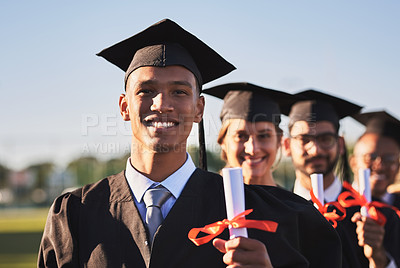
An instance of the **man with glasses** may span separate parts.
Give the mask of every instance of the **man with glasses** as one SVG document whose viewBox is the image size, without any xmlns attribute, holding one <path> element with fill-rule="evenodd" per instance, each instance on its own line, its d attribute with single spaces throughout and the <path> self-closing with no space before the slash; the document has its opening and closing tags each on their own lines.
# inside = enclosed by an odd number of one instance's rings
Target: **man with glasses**
<svg viewBox="0 0 400 268">
<path fill-rule="evenodd" d="M 297 196 L 277 187 L 267 187 L 245 186 L 246 207 L 254 210 L 246 219 L 275 221 L 278 225 L 277 229 L 270 232 L 249 228 L 247 237 L 230 238 L 227 229 L 211 242 L 198 247 L 187 237 L 191 230 L 225 219 L 226 215 L 223 182 L 219 175 L 196 168 L 185 148 L 194 123 L 201 123 L 205 102 L 204 97 L 200 95 L 203 84 L 210 82 L 232 71 L 234 67 L 206 44 L 171 20 L 165 19 L 128 38 L 108 48 L 97 54 L 125 71 L 125 92 L 119 96 L 119 107 L 122 119 L 131 123 L 131 153 L 126 165 L 126 170 L 58 197 L 50 208 L 39 251 L 38 267 L 138 267 L 142 268 L 221 267 L 340 267 L 341 254 L 339 238 L 332 228 L 312 206 Z M 132 28 L 136 24 L 132 18 Z"/>
<path fill-rule="evenodd" d="M 350 158 L 350 164 L 355 176 L 354 187 L 358 187 L 358 170 L 361 168 L 365 169 L 369 168 L 371 172 L 370 181 L 372 197 L 374 199 L 394 206 L 400 208 L 400 194 L 391 194 L 387 192 L 388 186 L 394 183 L 396 177 L 399 171 L 400 137 L 400 121 L 384 111 L 375 112 L 365 113 L 353 116 L 355 119 L 366 126 L 366 130 L 357 141 L 354 148 L 354 153 Z"/>
<path fill-rule="evenodd" d="M 345 100 L 314 90 L 306 90 L 295 95 L 301 99 L 292 106 L 289 116 L 289 137 L 284 139 L 283 146 L 286 155 L 291 156 L 295 171 L 296 178 L 293 192 L 310 201 L 311 180 L 310 175 L 314 173 L 323 174 L 324 192 L 325 202 L 337 201 L 338 196 L 343 190 L 340 179 L 336 175 L 342 176 L 347 173 L 346 168 L 346 149 L 344 139 L 338 135 L 339 127 L 339 120 L 347 116 L 358 113 L 361 107 Z M 343 252 L 343 267 L 385 267 L 389 264 L 394 264 L 387 256 L 387 251 L 398 253 L 398 247 L 394 246 L 389 234 L 393 230 L 397 232 L 396 221 L 392 224 L 392 217 L 387 227 L 385 236 L 385 228 L 377 224 L 374 220 L 360 216 L 359 207 L 353 207 L 346 210 L 346 219 L 338 224 L 337 230 L 342 240 Z M 345 176 L 342 180 L 349 180 Z"/>
</svg>

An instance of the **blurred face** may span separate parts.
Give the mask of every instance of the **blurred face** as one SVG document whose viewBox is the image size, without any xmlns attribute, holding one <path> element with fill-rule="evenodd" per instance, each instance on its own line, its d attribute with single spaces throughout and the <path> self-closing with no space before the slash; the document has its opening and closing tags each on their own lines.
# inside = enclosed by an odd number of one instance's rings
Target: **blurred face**
<svg viewBox="0 0 400 268">
<path fill-rule="evenodd" d="M 356 178 L 358 181 L 358 171 L 360 168 L 364 169 L 369 168 L 371 171 L 370 181 L 372 194 L 375 197 L 380 198 L 385 193 L 388 186 L 393 183 L 399 170 L 399 158 L 400 150 L 398 145 L 392 138 L 382 137 L 376 134 L 368 133 L 363 136 L 356 144 L 354 148 L 354 154 L 350 160 L 351 167 Z"/>
<path fill-rule="evenodd" d="M 308 123 L 305 121 L 296 121 L 291 129 L 290 138 L 285 141 L 285 150 L 287 154 L 291 156 L 294 167 L 304 175 L 308 177 L 314 173 L 321 173 L 326 175 L 332 172 L 337 162 L 340 152 L 339 140 L 334 125 L 327 121 L 322 121 L 314 123 Z"/>
<path fill-rule="evenodd" d="M 184 68 L 179 66 L 169 66 L 167 67 L 142 67 L 137 69 L 129 76 L 126 95 L 122 94 L 120 97 L 120 109 L 124 120 L 131 121 L 132 137 L 134 143 L 147 149 L 156 152 L 169 152 L 172 150 L 186 150 L 186 140 L 190 133 L 193 122 L 198 122 L 201 120 L 204 108 L 204 98 L 199 96 L 196 89 L 196 81 L 195 77 L 191 72 Z"/>
<path fill-rule="evenodd" d="M 253 123 L 242 119 L 232 119 L 228 128 L 225 136 L 221 144 L 222 149 L 226 153 L 228 165 L 232 167 L 242 167 L 243 175 L 246 181 L 256 177 L 262 177 L 269 172 L 271 172 L 271 167 L 275 160 L 278 149 L 280 145 L 280 136 L 277 136 L 275 125 L 270 122 L 257 122 Z"/>
</svg>

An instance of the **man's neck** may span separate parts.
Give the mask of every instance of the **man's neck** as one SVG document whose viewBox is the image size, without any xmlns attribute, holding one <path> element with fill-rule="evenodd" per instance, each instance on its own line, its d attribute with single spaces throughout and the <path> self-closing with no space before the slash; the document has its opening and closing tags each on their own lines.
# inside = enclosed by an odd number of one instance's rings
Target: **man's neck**
<svg viewBox="0 0 400 268">
<path fill-rule="evenodd" d="M 185 162 L 187 157 L 186 155 L 186 151 L 176 150 L 172 150 L 168 152 L 157 152 L 146 149 L 140 146 L 136 146 L 132 142 L 131 157 L 131 163 L 134 168 L 148 178 L 152 180 L 157 182 L 161 182 L 180 168 Z"/>
<path fill-rule="evenodd" d="M 296 170 L 296 179 L 299 179 L 302 186 L 308 190 L 312 189 L 311 188 L 311 180 L 309 175 L 303 173 L 298 170 Z M 330 186 L 331 186 L 335 179 L 333 172 L 331 172 L 323 176 L 324 186 L 324 190 Z"/>
</svg>

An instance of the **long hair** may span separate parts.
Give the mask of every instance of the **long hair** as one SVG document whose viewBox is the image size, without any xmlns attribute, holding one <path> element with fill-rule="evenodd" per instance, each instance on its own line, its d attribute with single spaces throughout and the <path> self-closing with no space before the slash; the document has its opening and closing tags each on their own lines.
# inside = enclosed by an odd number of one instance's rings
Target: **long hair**
<svg viewBox="0 0 400 268">
<path fill-rule="evenodd" d="M 336 176 L 344 181 L 351 183 L 353 176 L 352 171 L 350 165 L 348 161 L 348 156 L 347 147 L 345 143 L 345 139 L 343 137 L 343 153 L 339 156 L 335 172 Z"/>
</svg>

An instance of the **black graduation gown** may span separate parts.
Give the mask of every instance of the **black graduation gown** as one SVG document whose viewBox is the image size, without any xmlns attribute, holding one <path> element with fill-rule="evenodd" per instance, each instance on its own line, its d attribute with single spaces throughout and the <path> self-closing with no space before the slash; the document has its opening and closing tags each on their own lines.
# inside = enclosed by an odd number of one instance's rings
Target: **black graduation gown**
<svg viewBox="0 0 400 268">
<path fill-rule="evenodd" d="M 187 237 L 190 229 L 203 226 L 226 218 L 222 179 L 219 175 L 196 169 L 185 186 L 180 196 L 155 235 L 152 249 L 150 249 L 147 230 L 133 201 L 133 197 L 123 172 L 59 197 L 54 202 L 50 210 L 40 246 L 38 262 L 38 267 L 164 267 L 227 267 L 222 261 L 223 255 L 209 243 L 196 247 Z M 329 223 L 307 201 L 287 191 L 274 187 L 250 185 L 245 187 L 246 207 L 255 211 L 246 217 L 252 219 L 277 221 L 279 225 L 275 234 L 254 229 L 248 229 L 249 237 L 262 241 L 266 246 L 274 267 L 341 267 L 341 246 L 339 237 Z M 219 237 L 227 240 L 229 236 L 227 229 Z"/>
<path fill-rule="evenodd" d="M 393 199 L 393 200 L 392 204 L 389 204 L 397 208 L 398 209 L 400 209 L 400 194 L 396 193 L 392 193 L 394 194 L 390 194 Z M 373 201 L 385 202 L 379 199 L 372 197 Z"/>
<path fill-rule="evenodd" d="M 400 225 L 400 221 L 397 215 L 391 209 L 387 208 L 380 208 L 379 210 L 386 216 L 387 220 L 385 227 L 385 234 L 383 243 L 386 251 L 391 255 L 395 262 L 398 268 L 400 265 Z M 342 221 L 338 222 L 338 224 L 346 233 L 347 238 L 349 242 L 347 246 L 343 240 L 342 242 L 344 250 L 347 248 L 347 250 L 352 251 L 357 257 L 359 263 L 359 267 L 363 267 L 368 268 L 369 264 L 368 259 L 365 257 L 363 247 L 358 246 L 358 240 L 356 230 L 356 223 L 351 222 L 351 219 L 354 214 L 355 213 L 360 211 L 360 206 L 356 206 L 347 208 L 346 209 L 346 218 Z M 342 192 L 347 191 L 345 188 L 342 188 Z"/>
</svg>

